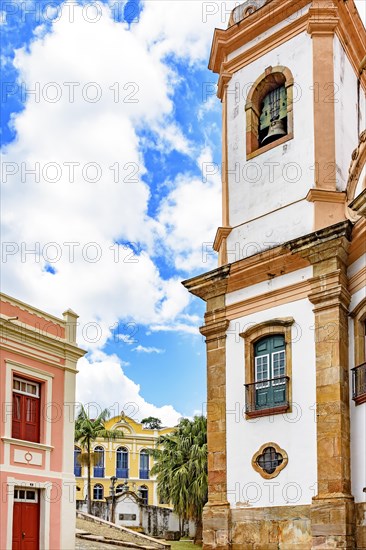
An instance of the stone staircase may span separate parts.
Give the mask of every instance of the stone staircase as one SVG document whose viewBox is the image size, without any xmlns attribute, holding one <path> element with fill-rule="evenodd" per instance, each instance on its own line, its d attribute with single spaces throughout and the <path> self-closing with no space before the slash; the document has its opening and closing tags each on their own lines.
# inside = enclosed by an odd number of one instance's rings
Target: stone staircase
<svg viewBox="0 0 366 550">
<path fill-rule="evenodd" d="M 78 511 L 76 513 L 76 537 L 80 539 L 86 540 L 128 548 L 147 550 L 168 550 L 171 548 L 169 544 L 158 540 L 122 526 L 118 526 L 112 523 L 88 514 Z"/>
</svg>

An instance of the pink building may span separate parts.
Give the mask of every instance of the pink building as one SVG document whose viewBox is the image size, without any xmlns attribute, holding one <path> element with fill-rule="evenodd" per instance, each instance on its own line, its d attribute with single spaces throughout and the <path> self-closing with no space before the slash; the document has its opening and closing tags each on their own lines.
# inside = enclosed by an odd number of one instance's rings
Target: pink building
<svg viewBox="0 0 366 550">
<path fill-rule="evenodd" d="M 76 346 L 76 327 L 77 315 L 68 309 L 61 320 L 4 294 L 0 294 L 0 392 L 1 408 L 0 462 L 1 501 L 0 506 L 0 548 L 10 550 L 64 550 L 73 549 L 75 545 L 75 482 L 73 466 L 75 382 L 77 360 L 86 353 Z"/>
</svg>

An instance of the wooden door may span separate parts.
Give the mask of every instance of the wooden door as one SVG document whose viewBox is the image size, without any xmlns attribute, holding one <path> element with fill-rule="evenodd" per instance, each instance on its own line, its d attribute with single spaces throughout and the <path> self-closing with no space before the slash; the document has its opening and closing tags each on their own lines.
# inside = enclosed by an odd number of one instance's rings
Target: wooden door
<svg viewBox="0 0 366 550">
<path fill-rule="evenodd" d="M 13 511 L 13 535 L 12 550 L 39 550 L 39 502 L 37 501 L 31 502 L 24 499 L 15 501 Z M 27 494 L 27 491 L 18 491 L 21 493 Z"/>
</svg>

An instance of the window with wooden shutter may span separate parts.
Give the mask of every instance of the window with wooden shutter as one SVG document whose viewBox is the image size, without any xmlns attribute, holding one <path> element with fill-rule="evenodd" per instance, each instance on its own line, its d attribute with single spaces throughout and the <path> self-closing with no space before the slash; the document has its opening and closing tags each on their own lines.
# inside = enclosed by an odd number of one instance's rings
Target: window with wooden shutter
<svg viewBox="0 0 366 550">
<path fill-rule="evenodd" d="M 22 378 L 14 377 L 13 382 L 13 400 L 12 423 L 12 437 L 33 442 L 40 442 L 40 384 Z"/>
</svg>

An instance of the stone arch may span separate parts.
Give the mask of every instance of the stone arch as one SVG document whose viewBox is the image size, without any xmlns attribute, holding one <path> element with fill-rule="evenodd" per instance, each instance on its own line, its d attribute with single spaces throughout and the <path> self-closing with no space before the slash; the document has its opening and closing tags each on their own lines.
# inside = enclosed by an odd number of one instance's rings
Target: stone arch
<svg viewBox="0 0 366 550">
<path fill-rule="evenodd" d="M 247 98 L 245 107 L 246 115 L 246 144 L 247 160 L 258 154 L 278 145 L 293 138 L 293 93 L 294 79 L 292 73 L 288 67 L 282 66 L 276 66 L 274 67 L 268 67 L 256 80 L 250 89 Z M 285 86 L 287 98 L 287 134 L 281 138 L 265 146 L 261 146 L 259 142 L 259 121 L 262 101 L 267 94 L 279 86 Z"/>
</svg>

